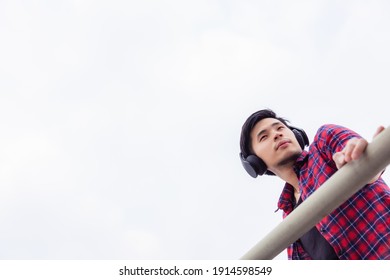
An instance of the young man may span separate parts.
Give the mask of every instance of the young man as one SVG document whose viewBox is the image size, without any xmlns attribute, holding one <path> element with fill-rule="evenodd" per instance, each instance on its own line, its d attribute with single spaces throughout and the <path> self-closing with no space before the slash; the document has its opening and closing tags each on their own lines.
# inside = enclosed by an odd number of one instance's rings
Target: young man
<svg viewBox="0 0 390 280">
<path fill-rule="evenodd" d="M 272 110 L 265 109 L 254 113 L 247 119 L 242 128 L 240 143 L 241 151 L 240 156 L 244 167 L 253 178 L 264 174 L 277 176 L 286 182 L 278 203 L 278 208 L 283 210 L 283 218 L 292 212 L 300 203 L 306 199 L 342 166 L 348 162 L 359 158 L 369 143 L 356 133 L 344 127 L 330 124 L 320 127 L 307 151 L 303 148 L 309 144 L 307 136 L 303 130 L 290 126 L 286 120 L 277 116 Z M 390 260 L 390 189 L 378 174 L 365 186 L 330 214 L 322 219 L 316 226 L 287 248 L 288 259 L 382 259 Z M 379 127 L 374 137 L 385 128 Z"/>
</svg>

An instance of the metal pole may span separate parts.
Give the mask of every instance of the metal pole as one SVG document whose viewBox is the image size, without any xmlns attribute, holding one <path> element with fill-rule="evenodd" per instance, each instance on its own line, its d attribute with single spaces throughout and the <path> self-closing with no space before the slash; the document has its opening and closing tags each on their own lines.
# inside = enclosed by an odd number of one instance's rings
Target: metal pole
<svg viewBox="0 0 390 280">
<path fill-rule="evenodd" d="M 275 257 L 291 244 L 297 240 L 314 226 L 324 217 L 338 207 L 369 182 L 373 177 L 386 168 L 390 163 L 390 127 L 388 127 L 378 135 L 367 147 L 361 158 L 345 165 L 331 177 L 317 190 L 292 212 L 277 226 L 242 257 L 243 260 L 269 260 Z"/>
</svg>

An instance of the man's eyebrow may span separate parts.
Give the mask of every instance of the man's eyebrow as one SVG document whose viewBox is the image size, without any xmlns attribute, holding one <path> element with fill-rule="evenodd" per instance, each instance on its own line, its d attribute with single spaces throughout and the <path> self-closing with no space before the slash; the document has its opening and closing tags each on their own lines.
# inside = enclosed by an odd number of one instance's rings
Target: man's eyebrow
<svg viewBox="0 0 390 280">
<path fill-rule="evenodd" d="M 268 127 L 264 129 L 262 129 L 256 136 L 258 140 L 260 136 L 269 130 L 270 127 L 279 126 L 277 125 L 283 124 L 279 121 L 277 122 L 272 123 L 269 127 Z"/>
</svg>

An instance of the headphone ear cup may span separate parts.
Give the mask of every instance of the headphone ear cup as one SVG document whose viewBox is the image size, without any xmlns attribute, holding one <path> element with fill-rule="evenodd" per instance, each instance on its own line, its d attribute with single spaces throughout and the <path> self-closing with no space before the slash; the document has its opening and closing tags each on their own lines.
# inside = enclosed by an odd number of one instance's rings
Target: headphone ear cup
<svg viewBox="0 0 390 280">
<path fill-rule="evenodd" d="M 293 127 L 291 128 L 297 140 L 300 145 L 301 148 L 304 149 L 304 147 L 309 145 L 309 141 L 307 136 L 304 130 L 297 128 L 293 128 Z"/>
<path fill-rule="evenodd" d="M 259 175 L 261 176 L 265 174 L 267 171 L 267 167 L 265 163 L 258 157 L 254 155 L 250 155 L 245 158 L 240 152 L 240 156 L 242 164 L 244 168 L 248 173 L 248 174 L 254 178 L 255 178 Z"/>
</svg>

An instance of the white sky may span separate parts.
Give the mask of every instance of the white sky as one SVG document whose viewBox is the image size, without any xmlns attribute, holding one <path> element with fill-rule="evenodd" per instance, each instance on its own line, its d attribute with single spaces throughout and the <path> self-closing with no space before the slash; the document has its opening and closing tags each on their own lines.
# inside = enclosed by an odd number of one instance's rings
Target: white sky
<svg viewBox="0 0 390 280">
<path fill-rule="evenodd" d="M 351 128 L 370 140 L 378 125 L 389 126 L 388 102 L 390 65 L 390 1 L 211 1 L 123 1 L 37 1 L 1 0 L 0 8 L 0 259 L 238 259 L 282 220 L 281 211 L 274 213 L 283 182 L 274 177 L 250 178 L 242 167 L 238 156 L 241 125 L 250 114 L 260 109 L 271 108 L 297 126 L 305 129 L 311 140 L 319 126 L 325 123 L 337 123 Z M 284 251 L 277 259 L 285 259 Z M 388 173 L 383 177 L 390 182 Z"/>
</svg>

